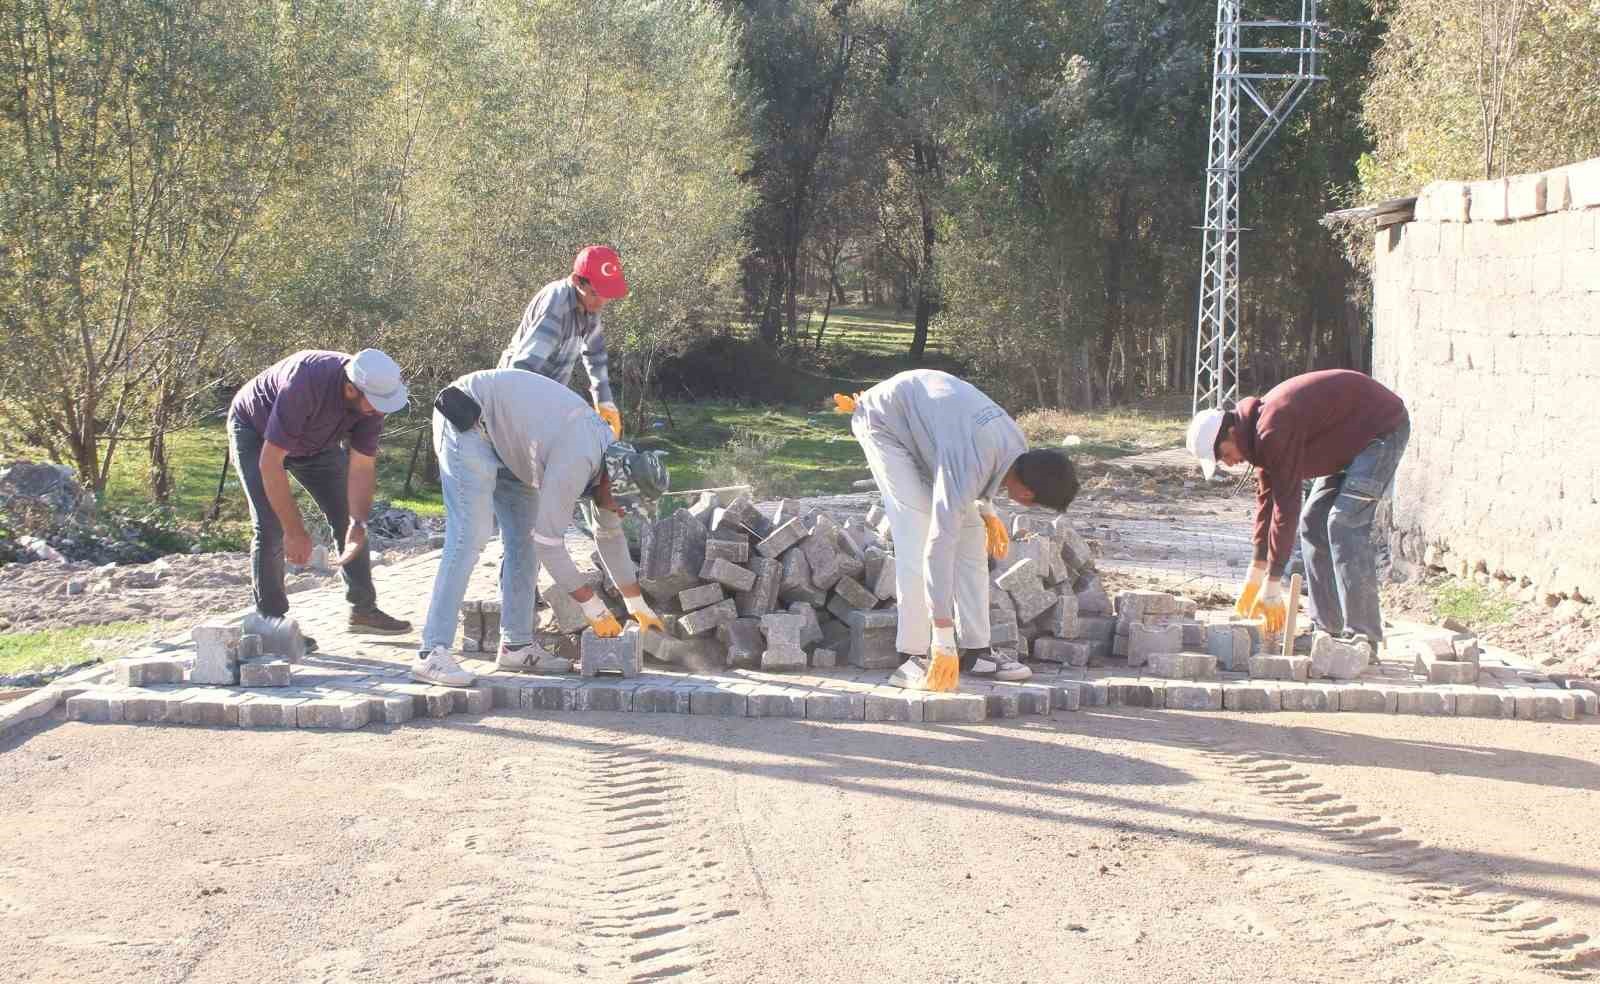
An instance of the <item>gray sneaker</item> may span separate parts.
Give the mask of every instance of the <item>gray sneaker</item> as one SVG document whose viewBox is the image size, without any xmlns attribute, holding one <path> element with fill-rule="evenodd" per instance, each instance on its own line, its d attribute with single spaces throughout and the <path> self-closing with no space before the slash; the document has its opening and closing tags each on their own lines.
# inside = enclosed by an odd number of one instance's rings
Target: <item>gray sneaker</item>
<svg viewBox="0 0 1600 984">
<path fill-rule="evenodd" d="M 502 642 L 497 653 L 497 665 L 499 669 L 525 672 L 562 674 L 572 671 L 572 660 L 551 654 L 536 643 L 531 642 L 518 647 L 512 647 Z"/>
<path fill-rule="evenodd" d="M 888 681 L 889 685 L 917 691 L 926 690 L 929 661 L 926 656 L 911 656 L 892 673 Z"/>
</svg>

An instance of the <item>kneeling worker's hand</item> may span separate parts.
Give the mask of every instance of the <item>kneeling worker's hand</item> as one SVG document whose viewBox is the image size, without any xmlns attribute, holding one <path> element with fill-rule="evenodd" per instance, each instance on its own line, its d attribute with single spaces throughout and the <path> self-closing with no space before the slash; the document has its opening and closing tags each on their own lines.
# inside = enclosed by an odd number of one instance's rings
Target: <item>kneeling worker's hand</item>
<svg viewBox="0 0 1600 984">
<path fill-rule="evenodd" d="M 614 638 L 621 635 L 622 628 L 619 622 L 596 591 L 588 601 L 580 603 L 585 616 L 598 638 Z"/>
<path fill-rule="evenodd" d="M 624 596 L 624 602 L 633 619 L 638 623 L 641 631 L 655 630 L 665 632 L 664 626 L 661 620 L 654 612 L 642 596 L 636 596 L 632 597 Z"/>
</svg>

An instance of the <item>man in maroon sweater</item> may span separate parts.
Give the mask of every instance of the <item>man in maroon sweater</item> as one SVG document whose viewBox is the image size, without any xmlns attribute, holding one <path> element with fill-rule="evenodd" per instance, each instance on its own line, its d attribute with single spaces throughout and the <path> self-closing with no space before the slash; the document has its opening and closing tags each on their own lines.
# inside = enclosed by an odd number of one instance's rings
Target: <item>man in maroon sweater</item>
<svg viewBox="0 0 1600 984">
<path fill-rule="evenodd" d="M 1209 480 L 1218 461 L 1233 467 L 1248 461 L 1257 468 L 1258 488 L 1254 532 L 1254 560 L 1235 609 L 1241 618 L 1261 614 L 1269 631 L 1280 631 L 1288 609 L 1282 594 L 1282 573 L 1292 553 L 1298 523 L 1314 621 L 1319 629 L 1335 635 L 1364 635 L 1375 645 L 1383 638 L 1375 554 L 1370 534 L 1377 504 L 1390 485 L 1409 436 L 1409 415 L 1401 398 L 1368 376 L 1348 369 L 1306 373 L 1283 382 L 1261 398 L 1245 398 L 1234 411 L 1209 410 L 1196 415 L 1189 426 L 1187 443 Z M 1310 478 L 1315 480 L 1302 508 L 1302 484 Z"/>
</svg>

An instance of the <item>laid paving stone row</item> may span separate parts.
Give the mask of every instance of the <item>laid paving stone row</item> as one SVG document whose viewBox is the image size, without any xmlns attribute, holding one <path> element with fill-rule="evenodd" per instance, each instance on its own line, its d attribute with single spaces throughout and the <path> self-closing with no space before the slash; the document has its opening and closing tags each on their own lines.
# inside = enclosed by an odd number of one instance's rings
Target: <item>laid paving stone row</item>
<svg viewBox="0 0 1600 984">
<path fill-rule="evenodd" d="M 1154 592 L 1122 592 L 1113 599 L 1095 578 L 1067 590 L 1080 545 L 1070 528 L 1054 527 L 1055 538 L 1021 539 L 992 596 L 996 643 L 1008 627 L 1020 652 L 1034 646 L 1033 679 L 1018 684 L 962 680 L 958 694 L 918 694 L 886 686 L 894 655 L 894 610 L 841 608 L 819 621 L 813 601 L 825 580 L 833 592 L 844 578 L 881 602 L 892 554 L 867 552 L 858 569 L 842 549 L 817 552 L 824 576 L 810 558 L 811 583 L 750 547 L 760 513 L 738 506 L 725 519 L 750 531 L 740 540 L 673 530 L 659 541 L 662 589 L 703 590 L 677 568 L 736 567 L 750 556 L 773 565 L 747 616 L 727 596 L 758 588 L 744 579 L 692 596 L 693 612 L 732 603 L 737 617 L 698 637 L 642 639 L 643 655 L 672 651 L 673 664 L 646 658 L 635 676 L 607 675 L 632 670 L 635 648 L 621 642 L 617 655 L 591 650 L 593 677 L 533 675 L 499 671 L 492 661 L 467 654 L 462 665 L 480 676 L 473 688 L 453 689 L 411 682 L 407 670 L 414 641 L 355 636 L 347 633 L 347 608 L 338 592 L 295 595 L 293 614 L 321 650 L 291 664 L 237 629 L 245 614 L 207 623 L 218 630 L 187 634 L 119 659 L 95 681 L 56 685 L 52 697 L 75 721 L 253 728 L 358 729 L 469 714 L 658 713 L 953 725 L 1121 707 L 1196 712 L 1291 712 L 1403 714 L 1567 721 L 1596 714 L 1600 697 L 1582 682 L 1547 678 L 1500 650 L 1426 626 L 1397 626 L 1377 662 L 1325 641 L 1313 656 L 1287 659 L 1264 650 L 1258 627 L 1194 609 L 1192 601 Z M 380 600 L 399 614 L 420 623 L 439 562 L 434 552 L 379 570 Z M 468 597 L 494 598 L 499 544 L 495 542 L 474 574 Z M 811 666 L 783 659 L 784 673 L 760 670 L 765 652 L 789 652 L 796 640 L 811 649 Z M 209 649 L 201 676 L 238 673 L 237 683 L 206 686 L 193 678 L 200 641 Z M 742 658 L 736 666 L 714 658 L 699 668 L 687 650 L 698 644 Z M 782 550 L 783 560 L 798 566 L 809 538 Z M 1043 592 L 1056 599 L 1053 607 L 1024 620 Z M 545 615 L 551 632 L 565 630 L 558 608 Z M 777 604 L 785 580 L 799 595 Z M 780 532 L 786 522 L 768 525 L 760 543 Z M 775 550 L 793 530 L 768 543 Z"/>
</svg>

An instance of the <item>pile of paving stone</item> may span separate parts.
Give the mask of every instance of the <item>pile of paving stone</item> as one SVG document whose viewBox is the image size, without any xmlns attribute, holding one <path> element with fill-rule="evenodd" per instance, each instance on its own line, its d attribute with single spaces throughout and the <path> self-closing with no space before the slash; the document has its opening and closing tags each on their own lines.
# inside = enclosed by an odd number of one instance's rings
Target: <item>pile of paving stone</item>
<svg viewBox="0 0 1600 984">
<path fill-rule="evenodd" d="M 847 518 L 784 499 L 769 516 L 744 495 L 724 505 L 708 494 L 694 505 L 644 526 L 640 535 L 639 582 L 667 629 L 647 632 L 640 642 L 643 652 L 659 662 L 695 669 L 738 667 L 774 671 L 852 666 L 871 670 L 898 665 L 895 557 L 889 525 L 880 507 Z M 991 622 L 995 649 L 1022 658 L 1032 651 L 1039 659 L 1082 666 L 1097 647 L 1109 651 L 1110 602 L 1094 570 L 1090 547 L 1066 519 L 1019 515 L 1014 519 L 1012 548 L 1004 561 L 992 564 Z M 492 651 L 498 641 L 498 603 L 468 601 L 462 612 L 466 651 Z M 579 606 L 563 591 L 544 592 L 558 631 L 579 634 L 588 625 Z M 590 586 L 603 591 L 615 591 L 600 573 L 597 557 Z"/>
</svg>

